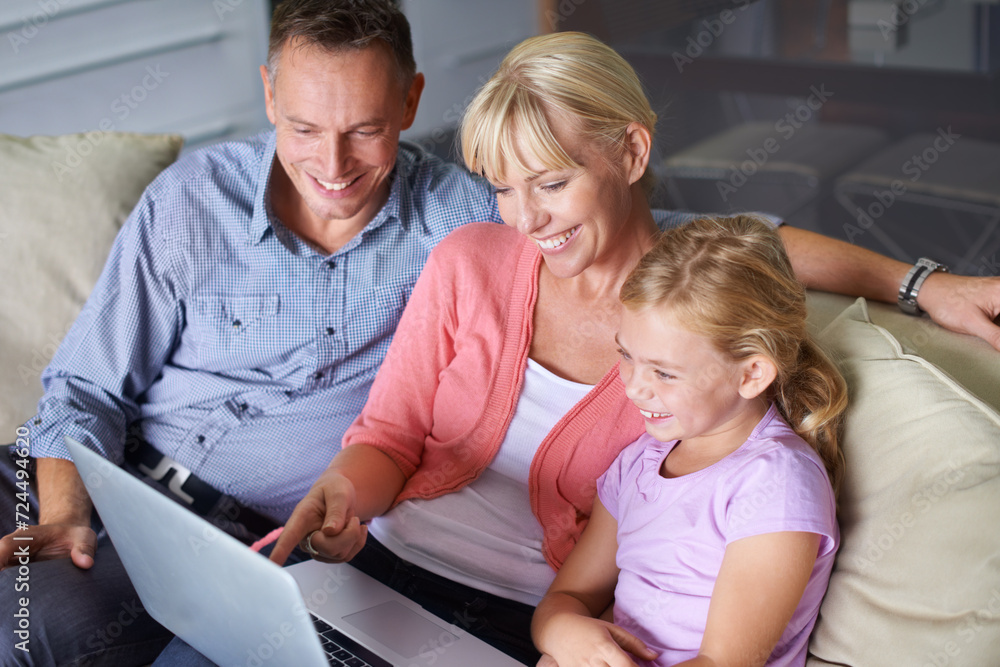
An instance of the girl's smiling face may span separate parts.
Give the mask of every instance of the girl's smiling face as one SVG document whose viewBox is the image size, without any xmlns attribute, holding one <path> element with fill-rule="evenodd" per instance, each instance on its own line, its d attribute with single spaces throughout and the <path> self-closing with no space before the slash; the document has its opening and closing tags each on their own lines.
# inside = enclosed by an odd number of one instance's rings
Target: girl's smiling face
<svg viewBox="0 0 1000 667">
<path fill-rule="evenodd" d="M 620 374 L 626 388 L 626 394 L 641 411 L 648 434 L 661 441 L 684 440 L 686 448 L 696 447 L 705 453 L 721 458 L 736 449 L 743 443 L 766 412 L 768 405 L 760 396 L 773 379 L 773 365 L 763 357 L 755 356 L 737 362 L 717 349 L 707 338 L 684 327 L 669 307 L 654 306 L 635 310 L 624 308 L 617 340 L 621 353 Z"/>
</svg>

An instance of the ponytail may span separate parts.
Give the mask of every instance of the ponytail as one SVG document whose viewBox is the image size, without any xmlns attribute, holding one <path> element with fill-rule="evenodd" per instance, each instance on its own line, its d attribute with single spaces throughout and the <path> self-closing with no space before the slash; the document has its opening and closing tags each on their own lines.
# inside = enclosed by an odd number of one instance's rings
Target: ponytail
<svg viewBox="0 0 1000 667">
<path fill-rule="evenodd" d="M 836 367 L 811 338 L 807 337 L 800 347 L 797 366 L 784 381 L 779 377 L 772 386 L 774 400 L 783 417 L 796 432 L 817 451 L 824 463 L 833 489 L 838 493 L 845 469 L 845 460 L 839 443 L 843 424 L 843 413 L 847 406 L 847 396 L 846 383 Z"/>
</svg>

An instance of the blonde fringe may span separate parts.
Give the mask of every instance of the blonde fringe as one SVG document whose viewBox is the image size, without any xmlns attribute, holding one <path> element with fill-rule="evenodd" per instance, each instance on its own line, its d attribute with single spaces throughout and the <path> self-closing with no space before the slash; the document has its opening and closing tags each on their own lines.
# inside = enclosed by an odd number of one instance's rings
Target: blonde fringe
<svg viewBox="0 0 1000 667">
<path fill-rule="evenodd" d="M 577 32 L 558 32 L 529 38 L 514 47 L 491 78 L 476 94 L 466 110 L 459 130 L 462 155 L 469 170 L 492 180 L 503 179 L 508 170 L 525 175 L 536 175 L 524 162 L 516 147 L 518 140 L 532 148 L 532 155 L 544 169 L 557 170 L 581 166 L 559 143 L 551 129 L 554 123 L 566 123 L 589 140 L 600 144 L 603 155 L 627 150 L 627 127 L 638 121 L 653 135 L 657 120 L 634 70 L 622 56 L 592 36 Z"/>
</svg>

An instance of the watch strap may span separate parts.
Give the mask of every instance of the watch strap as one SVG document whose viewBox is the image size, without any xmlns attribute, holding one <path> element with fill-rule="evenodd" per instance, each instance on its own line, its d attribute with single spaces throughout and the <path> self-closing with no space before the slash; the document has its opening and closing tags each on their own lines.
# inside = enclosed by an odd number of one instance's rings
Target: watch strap
<svg viewBox="0 0 1000 667">
<path fill-rule="evenodd" d="M 922 285 L 928 276 L 935 271 L 948 272 L 947 266 L 925 257 L 918 260 L 905 276 L 900 286 L 897 299 L 900 310 L 910 315 L 919 315 L 923 312 L 917 304 L 917 296 Z"/>
</svg>

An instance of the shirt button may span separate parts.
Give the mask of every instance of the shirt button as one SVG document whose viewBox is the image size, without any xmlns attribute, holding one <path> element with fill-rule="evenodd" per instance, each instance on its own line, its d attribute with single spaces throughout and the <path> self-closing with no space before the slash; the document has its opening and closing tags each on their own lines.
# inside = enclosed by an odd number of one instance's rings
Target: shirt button
<svg viewBox="0 0 1000 667">
<path fill-rule="evenodd" d="M 319 380 L 323 379 L 324 375 L 322 372 L 316 372 L 314 376 L 315 380 Z"/>
<path fill-rule="evenodd" d="M 327 268 L 331 270 L 332 270 L 336 268 L 336 261 L 332 260 L 329 260 L 325 262 L 326 269 Z"/>
<path fill-rule="evenodd" d="M 335 329 L 332 327 L 327 327 L 324 332 L 328 335 L 332 335 L 335 333 Z"/>
<path fill-rule="evenodd" d="M 198 435 L 196 439 L 199 444 L 204 442 L 205 440 L 205 436 L 203 435 Z"/>
</svg>

